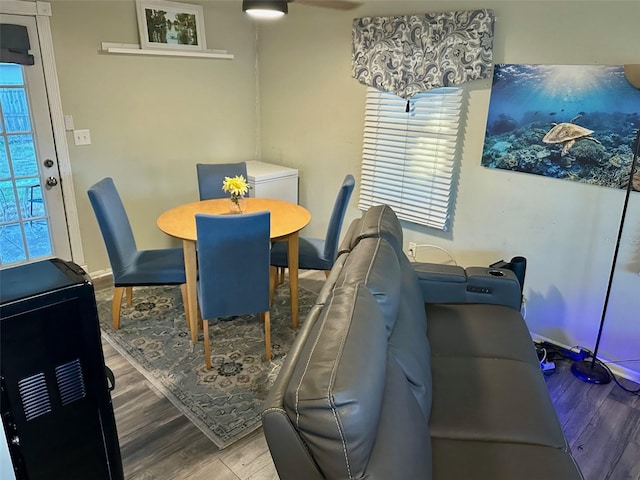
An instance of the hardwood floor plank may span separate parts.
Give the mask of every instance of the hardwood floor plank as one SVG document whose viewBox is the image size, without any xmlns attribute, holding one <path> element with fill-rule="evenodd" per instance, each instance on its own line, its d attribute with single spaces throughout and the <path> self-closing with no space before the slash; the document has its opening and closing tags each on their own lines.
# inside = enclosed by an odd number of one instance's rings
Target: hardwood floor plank
<svg viewBox="0 0 640 480">
<path fill-rule="evenodd" d="M 245 480 L 279 480 L 279 478 L 274 465 L 272 461 L 270 463 L 260 470 L 250 476 Z"/>
<path fill-rule="evenodd" d="M 262 429 L 241 440 L 234 446 L 236 448 L 221 450 L 219 457 L 222 462 L 240 478 L 247 479 L 270 464 L 273 465 L 273 463 Z"/>
<path fill-rule="evenodd" d="M 550 393 L 555 407 L 567 439 L 577 438 L 582 432 L 590 419 L 594 417 L 613 388 L 613 384 L 603 385 L 597 385 L 585 383 L 572 375 L 569 362 L 558 362 L 556 376 L 561 372 L 566 378 L 566 387 L 562 393 L 557 394 L 551 386 Z"/>
<path fill-rule="evenodd" d="M 635 440 L 629 442 L 626 447 L 618 463 L 614 465 L 610 475 L 606 480 L 631 479 L 636 480 L 640 480 L 640 458 L 640 429 L 636 425 Z"/>
<path fill-rule="evenodd" d="M 621 459 L 630 441 L 634 440 L 634 435 L 637 435 L 640 412 L 633 409 L 619 402 L 605 401 L 602 405 L 599 412 L 587 425 L 579 437 L 575 438 L 573 451 L 578 464 L 590 472 L 591 478 L 606 480 L 618 480 L 626 477 L 611 476 L 615 469 L 625 470 L 631 470 L 632 465 L 620 465 Z M 593 455 L 596 451 L 599 455 Z M 584 447 L 588 444 L 589 448 Z"/>
</svg>

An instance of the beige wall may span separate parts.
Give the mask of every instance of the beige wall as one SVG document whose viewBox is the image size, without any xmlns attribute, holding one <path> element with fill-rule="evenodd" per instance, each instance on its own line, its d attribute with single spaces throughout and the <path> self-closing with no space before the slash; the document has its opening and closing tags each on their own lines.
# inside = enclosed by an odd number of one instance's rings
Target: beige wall
<svg viewBox="0 0 640 480">
<path fill-rule="evenodd" d="M 344 174 L 351 172 L 359 179 L 365 87 L 350 77 L 352 19 L 359 16 L 447 11 L 469 8 L 493 8 L 497 17 L 494 56 L 495 63 L 594 64 L 640 63 L 640 1 L 581 1 L 481 1 L 477 2 L 371 1 L 348 13 L 292 4 L 287 18 L 259 26 L 259 39 L 261 151 L 263 160 L 300 168 L 300 200 L 315 216 L 307 234 L 323 235 L 334 196 Z M 405 223 L 405 241 L 438 245 L 453 252 L 460 265 L 484 265 L 521 254 L 529 259 L 525 286 L 527 323 L 532 331 L 568 345 L 580 345 L 594 348 L 624 195 L 621 191 L 534 176 L 487 169 L 480 165 L 490 95 L 491 79 L 468 84 L 468 113 L 464 131 L 461 171 L 451 232 L 445 234 Z M 630 206 L 600 352 L 606 358 L 617 360 L 640 359 L 640 317 L 635 300 L 640 288 L 640 196 L 634 193 Z M 620 363 L 640 379 L 640 361 Z M 444 259 L 423 248 L 418 259 L 437 261 Z M 359 216 L 356 189 L 347 220 Z"/>
<path fill-rule="evenodd" d="M 76 147 L 68 136 L 86 262 L 91 272 L 109 267 L 103 243 L 86 197 L 87 187 L 105 176 L 114 177 L 125 203 L 140 247 L 153 248 L 176 244 L 159 231 L 154 222 L 160 212 L 178 203 L 196 199 L 195 162 L 234 161 L 255 158 L 300 169 L 300 201 L 314 216 L 305 234 L 323 236 L 337 188 L 346 173 L 359 177 L 365 87 L 350 77 L 351 21 L 358 16 L 446 11 L 468 8 L 494 8 L 496 15 L 495 63 L 598 64 L 640 63 L 639 1 L 545 1 L 503 0 L 455 2 L 370 1 L 347 13 L 292 4 L 287 18 L 259 25 L 259 79 L 255 70 L 255 24 L 243 16 L 239 1 L 195 0 L 204 6 L 208 46 L 236 54 L 233 61 L 100 54 L 100 42 L 138 43 L 135 1 L 53 0 L 51 24 L 64 113 L 73 115 L 76 128 L 90 128 L 93 145 Z M 594 346 L 624 195 L 619 191 L 533 176 L 486 169 L 480 166 L 491 80 L 468 84 L 468 110 L 464 132 L 460 178 L 451 232 L 443 234 L 405 223 L 405 241 L 435 244 L 451 250 L 461 265 L 484 265 L 521 254 L 530 261 L 525 285 L 527 321 L 532 331 L 569 345 Z M 640 327 L 633 295 L 640 291 L 640 197 L 635 193 L 631 202 L 601 347 L 601 355 L 616 360 L 640 358 Z M 358 217 L 356 189 L 346 221 Z M 640 377 L 640 361 L 619 364 Z M 427 250 L 421 251 L 419 260 L 442 260 Z"/>
<path fill-rule="evenodd" d="M 92 142 L 89 146 L 74 146 L 71 134 L 67 133 L 85 258 L 91 273 L 109 267 L 105 248 L 85 192 L 91 185 L 106 176 L 112 176 L 125 203 L 139 248 L 157 248 L 178 244 L 158 230 L 154 222 L 161 212 L 180 203 L 197 200 L 195 164 L 199 162 L 223 162 L 255 159 L 256 145 L 255 26 L 245 16 L 235 1 L 203 2 L 208 48 L 225 49 L 236 56 L 233 60 L 105 54 L 100 52 L 101 42 L 139 43 L 134 0 L 110 1 L 73 1 L 54 0 L 51 22 L 57 69 L 64 113 L 73 115 L 76 129 L 90 129 Z"/>
</svg>

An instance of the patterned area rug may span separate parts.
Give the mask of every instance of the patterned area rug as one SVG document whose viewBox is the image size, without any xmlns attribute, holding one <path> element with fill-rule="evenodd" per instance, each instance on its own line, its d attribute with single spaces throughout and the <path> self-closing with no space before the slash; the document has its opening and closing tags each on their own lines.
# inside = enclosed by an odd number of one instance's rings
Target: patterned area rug
<svg viewBox="0 0 640 480">
<path fill-rule="evenodd" d="M 264 344 L 263 325 L 257 315 L 241 316 L 228 321 L 215 320 L 209 322 L 212 351 L 212 370 L 205 370 L 202 342 L 191 346 L 179 287 L 134 287 L 133 307 L 122 307 L 120 329 L 114 332 L 111 322 L 111 308 L 112 288 L 95 293 L 103 337 L 221 449 L 237 441 L 261 426 L 260 416 L 265 398 L 279 371 L 283 360 L 296 334 L 291 328 L 289 293 L 288 283 L 277 287 L 271 312 L 272 362 L 264 360 Z M 315 294 L 299 288 L 299 318 L 303 321 L 316 298 Z"/>
</svg>

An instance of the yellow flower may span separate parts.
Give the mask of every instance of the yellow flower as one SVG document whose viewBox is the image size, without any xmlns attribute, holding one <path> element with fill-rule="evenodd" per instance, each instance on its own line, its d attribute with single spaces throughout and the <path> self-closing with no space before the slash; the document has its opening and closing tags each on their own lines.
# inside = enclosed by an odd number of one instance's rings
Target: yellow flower
<svg viewBox="0 0 640 480">
<path fill-rule="evenodd" d="M 234 177 L 225 177 L 222 188 L 224 192 L 230 193 L 232 201 L 237 201 L 238 198 L 244 196 L 248 191 L 250 187 L 247 182 L 243 175 L 239 175 Z"/>
</svg>

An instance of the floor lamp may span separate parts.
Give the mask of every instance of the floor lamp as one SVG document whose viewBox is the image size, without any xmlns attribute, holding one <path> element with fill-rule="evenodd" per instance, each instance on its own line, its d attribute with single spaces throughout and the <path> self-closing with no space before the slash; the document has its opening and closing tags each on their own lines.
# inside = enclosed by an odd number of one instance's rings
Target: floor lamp
<svg viewBox="0 0 640 480">
<path fill-rule="evenodd" d="M 624 220 L 627 214 L 627 208 L 633 185 L 633 179 L 640 152 L 640 127 L 637 134 L 629 176 L 629 181 L 624 199 L 624 205 L 622 208 L 622 215 L 620 218 L 620 227 L 618 230 L 618 238 L 616 242 L 616 247 L 611 264 L 611 271 L 609 275 L 609 282 L 607 285 L 607 292 L 604 298 L 604 305 L 602 308 L 602 316 L 600 319 L 600 327 L 598 330 L 598 336 L 591 360 L 587 359 L 574 362 L 571 368 L 571 372 L 582 381 L 590 383 L 598 383 L 602 384 L 611 382 L 611 376 L 608 369 L 601 364 L 597 360 L 604 319 L 607 314 L 607 307 L 609 304 L 609 296 L 618 257 L 624 224 Z M 640 90 L 640 64 L 624 65 L 624 74 L 629 83 Z"/>
<path fill-rule="evenodd" d="M 572 373 L 577 377 L 585 382 L 597 384 L 605 384 L 611 381 L 609 370 L 597 361 L 597 356 L 608 305 L 609 298 L 620 246 L 626 214 L 631 191 L 632 191 L 634 175 L 640 149 L 640 128 L 636 136 L 634 151 L 619 228 L 616 245 L 606 292 L 600 324 L 595 346 L 591 359 L 586 359 L 574 362 L 571 368 Z M 640 89 L 640 64 L 624 65 L 624 73 L 628 82 L 636 88 Z"/>
<path fill-rule="evenodd" d="M 608 369 L 601 364 L 597 362 L 597 356 L 606 314 L 617 259 L 629 200 L 632 189 L 634 174 L 640 148 L 640 128 L 637 133 L 636 138 L 633 158 L 621 217 L 615 250 L 612 263 L 599 329 L 595 346 L 591 359 L 587 359 L 574 362 L 571 368 L 572 373 L 577 377 L 585 382 L 597 384 L 605 384 L 610 382 L 611 378 Z"/>
</svg>

